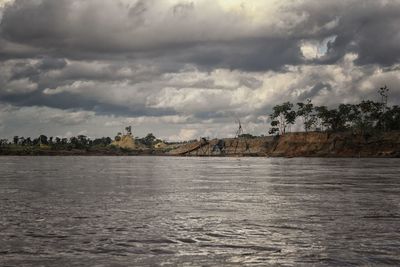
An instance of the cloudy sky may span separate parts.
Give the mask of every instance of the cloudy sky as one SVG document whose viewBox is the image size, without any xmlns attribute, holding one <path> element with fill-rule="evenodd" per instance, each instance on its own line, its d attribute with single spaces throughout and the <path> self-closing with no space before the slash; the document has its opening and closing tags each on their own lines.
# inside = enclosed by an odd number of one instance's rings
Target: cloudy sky
<svg viewBox="0 0 400 267">
<path fill-rule="evenodd" d="M 69 136 L 83 133 L 92 137 L 113 136 L 126 125 L 132 125 L 135 135 L 142 136 L 149 132 L 169 140 L 193 139 L 202 136 L 233 136 L 236 128 L 235 120 L 240 117 L 245 131 L 254 134 L 265 134 L 268 129 L 268 115 L 275 104 L 285 101 L 295 102 L 311 98 L 317 104 L 333 106 L 339 103 L 352 103 L 368 98 L 377 100 L 377 89 L 386 83 L 391 89 L 389 102 L 400 104 L 400 0 L 188 0 L 0 0 L 0 136 L 9 138 L 15 135 L 36 136 L 42 133 L 55 136 Z"/>
</svg>

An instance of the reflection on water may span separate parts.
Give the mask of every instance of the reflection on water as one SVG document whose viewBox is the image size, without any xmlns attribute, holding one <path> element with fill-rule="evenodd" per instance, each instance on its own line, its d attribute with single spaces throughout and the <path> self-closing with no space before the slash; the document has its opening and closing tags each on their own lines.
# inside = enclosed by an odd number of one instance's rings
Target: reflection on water
<svg viewBox="0 0 400 267">
<path fill-rule="evenodd" d="M 125 266 L 160 265 L 167 266 L 238 265 L 260 266 L 325 265 L 400 265 L 400 159 L 299 159 L 241 158 L 111 157 L 0 157 L 0 265 L 15 266 L 27 265 L 78 266 L 84 265 Z"/>
</svg>

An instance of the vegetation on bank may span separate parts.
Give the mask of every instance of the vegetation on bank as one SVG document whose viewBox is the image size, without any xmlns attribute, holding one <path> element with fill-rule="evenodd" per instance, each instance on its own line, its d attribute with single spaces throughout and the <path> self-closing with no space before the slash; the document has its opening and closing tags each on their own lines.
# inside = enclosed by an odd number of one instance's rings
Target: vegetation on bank
<svg viewBox="0 0 400 267">
<path fill-rule="evenodd" d="M 113 139 L 109 137 L 105 137 L 92 139 L 84 135 L 74 136 L 70 138 L 48 137 L 45 135 L 41 135 L 36 138 L 18 136 L 14 136 L 12 140 L 0 139 L 0 152 L 4 153 L 19 154 L 37 154 L 40 152 L 48 152 L 67 151 L 80 153 L 79 151 L 84 152 L 103 153 L 110 152 L 108 153 L 129 152 L 128 150 L 113 145 L 113 141 L 121 138 L 121 134 L 119 132 L 118 135 Z M 135 138 L 134 142 L 139 145 L 143 149 L 152 149 L 158 143 L 162 142 L 161 140 L 156 138 L 151 132 L 144 137 L 140 138 Z"/>
<path fill-rule="evenodd" d="M 400 130 L 400 107 L 396 105 L 392 106 L 387 106 L 389 89 L 385 86 L 379 89 L 380 101 L 364 100 L 357 104 L 341 104 L 336 108 L 331 109 L 326 106 L 314 106 L 311 99 L 307 99 L 305 103 L 301 102 L 296 104 L 296 109 L 294 104 L 287 102 L 274 106 L 272 115 L 270 113 L 271 127 L 268 134 L 278 134 L 282 135 L 289 131 L 298 119 L 302 122 L 305 133 L 312 130 L 317 131 L 329 131 L 336 132 L 349 131 L 366 136 L 373 135 L 379 132 L 384 132 L 389 131 Z"/>
</svg>

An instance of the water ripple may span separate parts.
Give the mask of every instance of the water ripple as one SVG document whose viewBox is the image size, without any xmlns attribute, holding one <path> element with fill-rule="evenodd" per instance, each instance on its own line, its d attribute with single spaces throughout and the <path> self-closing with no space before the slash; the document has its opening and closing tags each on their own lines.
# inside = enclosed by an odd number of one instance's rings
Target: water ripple
<svg viewBox="0 0 400 267">
<path fill-rule="evenodd" d="M 400 266 L 400 235 L 400 159 L 317 159 L 213 158 L 133 157 L 2 157 L 0 164 L 0 266 L 245 266 Z"/>
</svg>

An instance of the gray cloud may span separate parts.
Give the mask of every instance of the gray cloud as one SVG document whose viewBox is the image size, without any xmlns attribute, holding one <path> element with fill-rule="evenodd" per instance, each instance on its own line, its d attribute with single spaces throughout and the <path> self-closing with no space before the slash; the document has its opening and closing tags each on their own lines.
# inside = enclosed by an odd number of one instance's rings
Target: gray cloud
<svg viewBox="0 0 400 267">
<path fill-rule="evenodd" d="M 176 132 L 201 134 L 201 124 L 207 134 L 227 134 L 228 125 L 237 117 L 242 117 L 256 131 L 266 131 L 264 117 L 274 104 L 286 100 L 296 102 L 312 97 L 317 104 L 335 105 L 340 102 L 352 102 L 367 98 L 376 98 L 376 89 L 386 83 L 391 89 L 391 104 L 400 101 L 399 83 L 400 37 L 400 1 L 351 0 L 347 1 L 319 1 L 315 0 L 284 2 L 253 0 L 234 6 L 232 1 L 162 1 L 124 0 L 99 2 L 95 0 L 15 0 L 0 11 L 0 104 L 19 110 L 41 110 L 48 118 L 42 124 L 73 124 L 90 132 L 85 125 L 90 120 L 92 128 L 101 127 L 96 124 L 119 125 L 130 121 L 151 127 L 146 121 L 165 123 L 154 129 L 172 136 L 180 136 Z M 76 114 L 91 114 L 82 120 Z M 169 121 L 153 119 L 165 117 L 174 119 Z M 186 123 L 189 130 L 182 129 L 182 122 Z M 0 133 L 5 130 L 3 119 Z M 22 122 L 12 124 L 22 128 Z M 16 118 L 23 122 L 23 114 Z M 52 111 L 59 115 L 51 116 Z"/>
<path fill-rule="evenodd" d="M 329 54 L 319 62 L 332 63 L 340 59 L 345 53 L 354 52 L 358 54 L 357 64 L 378 64 L 388 66 L 398 63 L 400 58 L 399 37 L 400 31 L 398 26 L 400 23 L 400 1 L 396 0 L 390 1 L 359 0 L 341 1 L 332 1 L 321 3 L 321 1 L 312 0 L 301 3 L 301 7 L 296 6 L 292 8 L 299 8 L 307 15 L 307 19 L 295 27 L 297 33 L 304 36 L 301 38 L 320 39 L 333 35 L 337 36 L 336 40 L 329 45 Z"/>
</svg>

